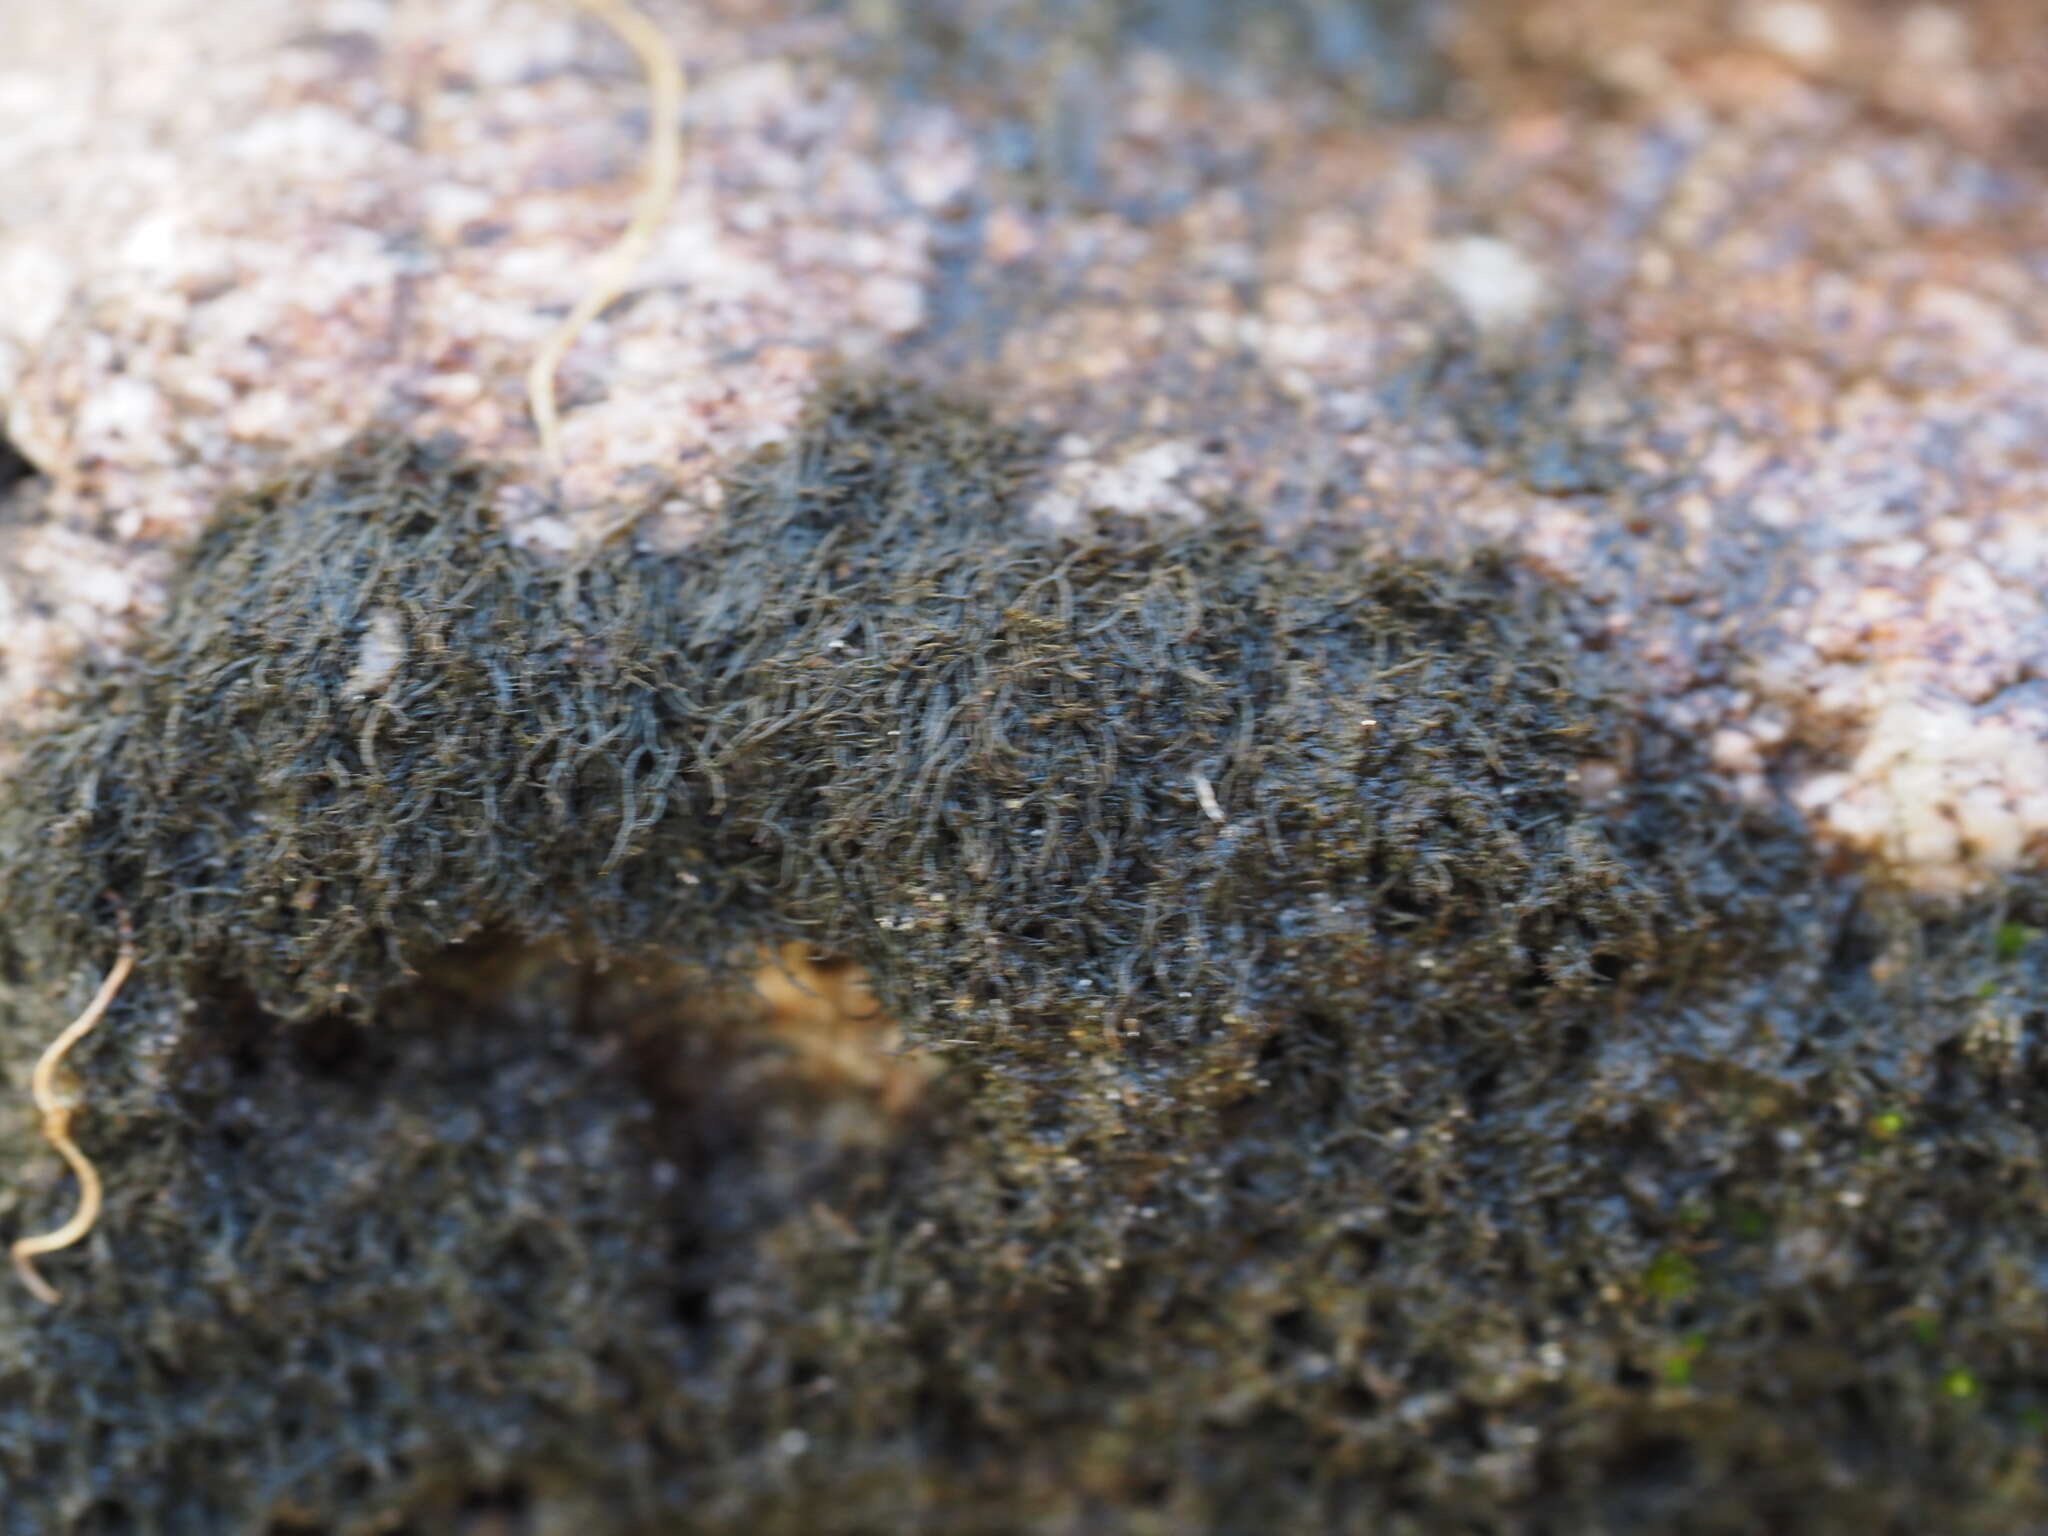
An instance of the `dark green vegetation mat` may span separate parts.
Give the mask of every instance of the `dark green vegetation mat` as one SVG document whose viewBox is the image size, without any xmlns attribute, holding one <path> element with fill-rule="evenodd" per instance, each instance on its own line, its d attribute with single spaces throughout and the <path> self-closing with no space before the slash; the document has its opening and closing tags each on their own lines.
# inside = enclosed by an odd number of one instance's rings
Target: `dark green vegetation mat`
<svg viewBox="0 0 2048 1536">
<path fill-rule="evenodd" d="M 542 565 L 496 531 L 489 475 L 436 446 L 366 445 L 231 504 L 193 554 L 162 632 L 32 748 L 0 807 L 0 1042 L 13 1079 L 0 1127 L 15 1232 L 43 1230 L 72 1199 L 26 1108 L 26 1069 L 110 961 L 116 896 L 133 914 L 142 966 L 77 1063 L 87 1086 L 77 1133 L 108 1181 L 108 1212 L 88 1244 L 47 1262 L 61 1306 L 0 1293 L 0 1531 L 450 1531 L 465 1509 L 566 1509 L 585 1531 L 2014 1531 L 2048 1519 L 2048 951 L 2038 890 L 1931 917 L 1822 867 L 1788 821 L 1718 799 L 1686 745 L 1650 734 L 1574 643 L 1570 610 L 1497 558 L 1449 568 L 1271 549 L 1227 513 L 1173 536 L 1113 525 L 1059 538 L 1024 526 L 1035 445 L 972 411 L 870 383 L 828 391 L 795 444 L 734 471 L 721 524 L 683 556 L 635 554 L 624 537 L 572 566 Z M 887 1135 L 848 1135 L 842 1108 L 768 1072 L 734 979 L 762 942 L 794 936 L 867 967 L 882 1003 L 948 1070 Z M 1595 803 L 1582 768 L 1620 764 L 1621 793 Z"/>
</svg>

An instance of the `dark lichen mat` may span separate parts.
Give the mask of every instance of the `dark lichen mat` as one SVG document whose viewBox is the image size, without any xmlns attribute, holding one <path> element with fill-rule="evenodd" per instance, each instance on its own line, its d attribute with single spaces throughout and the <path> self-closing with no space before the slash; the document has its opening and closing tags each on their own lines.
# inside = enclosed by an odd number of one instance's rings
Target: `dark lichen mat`
<svg viewBox="0 0 2048 1536">
<path fill-rule="evenodd" d="M 162 630 L 32 743 L 0 806 L 0 1041 L 9 1071 L 0 1216 L 32 1232 L 71 1198 L 26 1105 L 27 1067 L 109 963 L 117 911 L 131 915 L 141 966 L 86 1047 L 77 1133 L 107 1180 L 107 1212 L 88 1243 L 48 1261 L 64 1303 L 0 1296 L 0 1531 L 459 1531 L 467 1520 L 576 1531 L 2013 1531 L 2048 1519 L 2047 905 L 2026 885 L 1934 918 L 1823 866 L 1786 819 L 1721 799 L 1686 744 L 1661 738 L 1579 644 L 1571 605 L 1497 556 L 1454 565 L 1373 562 L 1332 542 L 1279 552 L 1228 507 L 1178 533 L 1111 522 L 1059 536 L 1029 526 L 1039 445 L 975 410 L 870 381 L 828 389 L 793 442 L 732 472 L 719 524 L 680 556 L 643 553 L 626 534 L 569 564 L 524 554 L 497 527 L 493 476 L 442 445 L 366 444 L 229 503 L 187 561 Z M 912 1102 L 878 1103 L 785 1071 L 740 978 L 765 945 L 793 939 L 866 968 L 883 1009 L 944 1069 Z"/>
</svg>

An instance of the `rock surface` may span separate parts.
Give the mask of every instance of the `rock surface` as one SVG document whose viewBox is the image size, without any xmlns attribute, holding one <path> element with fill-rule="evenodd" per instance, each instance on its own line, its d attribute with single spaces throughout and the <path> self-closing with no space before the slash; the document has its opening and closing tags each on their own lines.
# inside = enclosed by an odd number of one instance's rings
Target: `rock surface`
<svg viewBox="0 0 2048 1536">
<path fill-rule="evenodd" d="M 647 97 L 631 54 L 567 4 L 539 0 L 83 0 L 10 18 L 0 64 L 0 720 L 62 719 L 66 694 L 110 670 L 121 709 L 73 720 L 74 774 L 38 781 L 0 734 L 0 832 L 26 882 L 0 938 L 0 1218 L 10 1233 L 70 1198 L 19 1089 L 105 960 L 100 881 L 168 893 L 158 935 L 213 903 L 81 1053 L 84 1139 L 105 1164 L 110 1214 L 52 1268 L 73 1302 L 0 1298 L 0 1530 L 1986 1530 L 2048 1519 L 2048 34 L 2030 0 L 645 0 L 691 81 L 684 187 L 628 293 L 580 338 L 561 372 L 567 469 L 540 464 L 524 374 L 628 217 Z M 804 728 L 725 739 L 835 759 L 825 789 L 742 795 L 721 873 L 867 965 L 904 1027 L 870 1018 L 844 963 L 792 943 L 748 998 L 691 968 L 548 948 L 433 951 L 468 872 L 414 837 L 403 845 L 422 908 L 396 919 L 375 867 L 379 782 L 336 722 L 396 681 L 489 712 L 422 642 L 462 631 L 392 600 L 337 625 L 330 677 L 265 713 L 198 608 L 179 650 L 159 622 L 220 495 L 279 476 L 369 428 L 453 435 L 506 469 L 501 518 L 537 591 L 632 514 L 656 555 L 733 550 L 723 513 L 871 494 L 887 438 L 755 462 L 835 374 L 882 369 L 979 401 L 1042 452 L 1017 500 L 1048 534 L 1249 515 L 1310 560 L 1501 547 L 1559 593 L 1558 672 L 1615 701 L 1618 747 L 1495 773 L 1552 794 L 1484 833 L 1489 801 L 1435 818 L 1439 873 L 1463 871 L 1441 935 L 1401 938 L 1450 889 L 1424 871 L 1383 908 L 1377 851 L 1347 846 L 1347 774 L 1312 750 L 1261 771 L 1328 787 L 1345 886 L 1173 908 L 1179 960 L 1242 951 L 1315 978 L 1176 1037 L 1174 998 L 1126 1037 L 1106 994 L 1122 942 L 1181 858 L 1205 871 L 1205 838 L 1268 849 L 1233 792 L 1151 761 L 1097 784 L 1139 794 L 1143 814 L 1097 820 L 1120 885 L 1066 881 L 1084 918 L 1045 963 L 1047 932 L 981 896 L 1016 838 L 946 844 L 946 858 L 892 863 L 859 822 L 968 781 L 928 729 L 922 770 L 871 784 L 897 695 L 818 692 L 804 628 L 820 609 L 750 608 L 709 583 L 736 655 L 770 658 L 774 689 L 716 670 L 727 720 L 770 703 Z M 1633 824 L 1636 854 L 1682 899 L 1626 965 L 1591 942 L 1561 988 L 1505 941 L 1484 965 L 1454 958 L 1491 889 L 1481 847 Z M 374 1018 L 322 1014 L 291 1030 L 257 967 L 222 965 L 238 942 L 290 971 L 324 889 L 356 965 L 394 984 Z M 226 827 L 317 785 L 330 755 L 343 813 L 309 828 L 323 864 L 303 906 L 277 853 L 226 835 L 202 859 L 174 811 Z M 224 756 L 190 735 L 193 695 L 250 712 L 245 740 L 302 727 L 324 760 Z M 921 720 L 975 661 L 916 608 L 922 587 L 876 633 L 917 637 Z M 1055 734 L 1094 765 L 1075 686 L 1114 644 L 1091 618 L 1068 669 L 1051 672 Z M 583 876 L 534 865 L 513 927 L 574 925 Z M 946 989 L 1030 973 L 1076 996 L 1014 1019 Z M 794 856 L 861 875 L 869 905 L 786 906 Z M 1174 726 L 1175 688 L 1199 692 L 1257 650 L 1256 624 L 1146 706 Z M 293 603 L 324 600 L 280 580 L 268 655 L 319 647 Z M 903 494 L 948 506 L 972 481 L 902 457 Z M 544 675 L 629 664 L 550 629 Z M 1063 633 L 1046 594 L 974 620 Z M 605 809 L 608 761 L 576 751 L 577 811 Z M 779 601 L 819 571 L 770 560 L 753 573 Z M 453 789 L 521 771 L 431 758 Z M 1054 763 L 1012 799 L 1096 782 Z M 1401 700 L 1425 771 L 1429 700 Z M 1483 759 L 1485 709 L 1452 708 Z"/>
</svg>

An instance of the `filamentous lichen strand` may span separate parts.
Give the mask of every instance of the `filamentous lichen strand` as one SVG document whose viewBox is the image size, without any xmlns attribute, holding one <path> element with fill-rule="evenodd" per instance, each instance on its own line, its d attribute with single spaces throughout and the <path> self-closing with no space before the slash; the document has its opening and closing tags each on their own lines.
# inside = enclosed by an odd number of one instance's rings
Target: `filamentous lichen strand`
<svg viewBox="0 0 2048 1536">
<path fill-rule="evenodd" d="M 608 542 L 565 564 L 520 552 L 496 525 L 494 473 L 432 443 L 370 442 L 231 500 L 188 559 L 162 630 L 29 749 L 0 803 L 0 1038 L 25 1061 L 48 1037 L 21 1001 L 104 962 L 107 890 L 129 906 L 146 967 L 122 991 L 119 1043 L 89 1061 L 110 1262 L 75 1264 L 79 1303 L 52 1314 L 0 1295 L 0 1532 L 452 1524 L 481 1490 L 577 1490 L 579 1530 L 897 1530 L 913 1510 L 971 1529 L 1755 1529 L 1759 1517 L 1804 1529 L 2021 1529 L 2048 1517 L 2040 1234 L 2048 1128 L 2040 1107 L 2048 900 L 2031 884 L 1935 917 L 1829 871 L 1780 809 L 1725 800 L 1691 744 L 1653 731 L 1574 643 L 1570 602 L 1500 554 L 1436 563 L 1280 552 L 1229 506 L 1198 527 L 1026 526 L 1045 466 L 1038 442 L 980 410 L 872 379 L 826 389 L 795 438 L 727 474 L 722 521 L 679 556 Z M 885 1013 L 946 1069 L 886 1111 L 780 1072 L 789 1048 L 740 998 L 766 944 L 858 964 Z"/>
</svg>

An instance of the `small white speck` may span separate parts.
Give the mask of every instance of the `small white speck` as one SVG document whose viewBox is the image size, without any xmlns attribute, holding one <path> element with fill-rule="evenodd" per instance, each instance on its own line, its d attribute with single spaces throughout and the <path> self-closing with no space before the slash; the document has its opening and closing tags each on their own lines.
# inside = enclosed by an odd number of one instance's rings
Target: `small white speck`
<svg viewBox="0 0 2048 1536">
<path fill-rule="evenodd" d="M 1835 51 L 1837 40 L 1835 24 L 1827 8 L 1810 0 L 1778 0 L 1752 8 L 1745 19 L 1747 32 L 1757 42 L 1795 64 L 1812 66 L 1825 62 Z"/>
<path fill-rule="evenodd" d="M 360 644 L 357 664 L 344 686 L 349 697 L 360 697 L 382 691 L 406 659 L 407 648 L 399 614 L 391 608 L 379 607 L 372 614 Z"/>
<path fill-rule="evenodd" d="M 1475 328 L 1485 335 L 1510 334 L 1524 329 L 1548 303 L 1548 286 L 1542 273 L 1525 255 L 1504 241 L 1487 237 L 1471 236 L 1442 243 L 1434 253 L 1433 273 L 1463 309 Z"/>
</svg>

